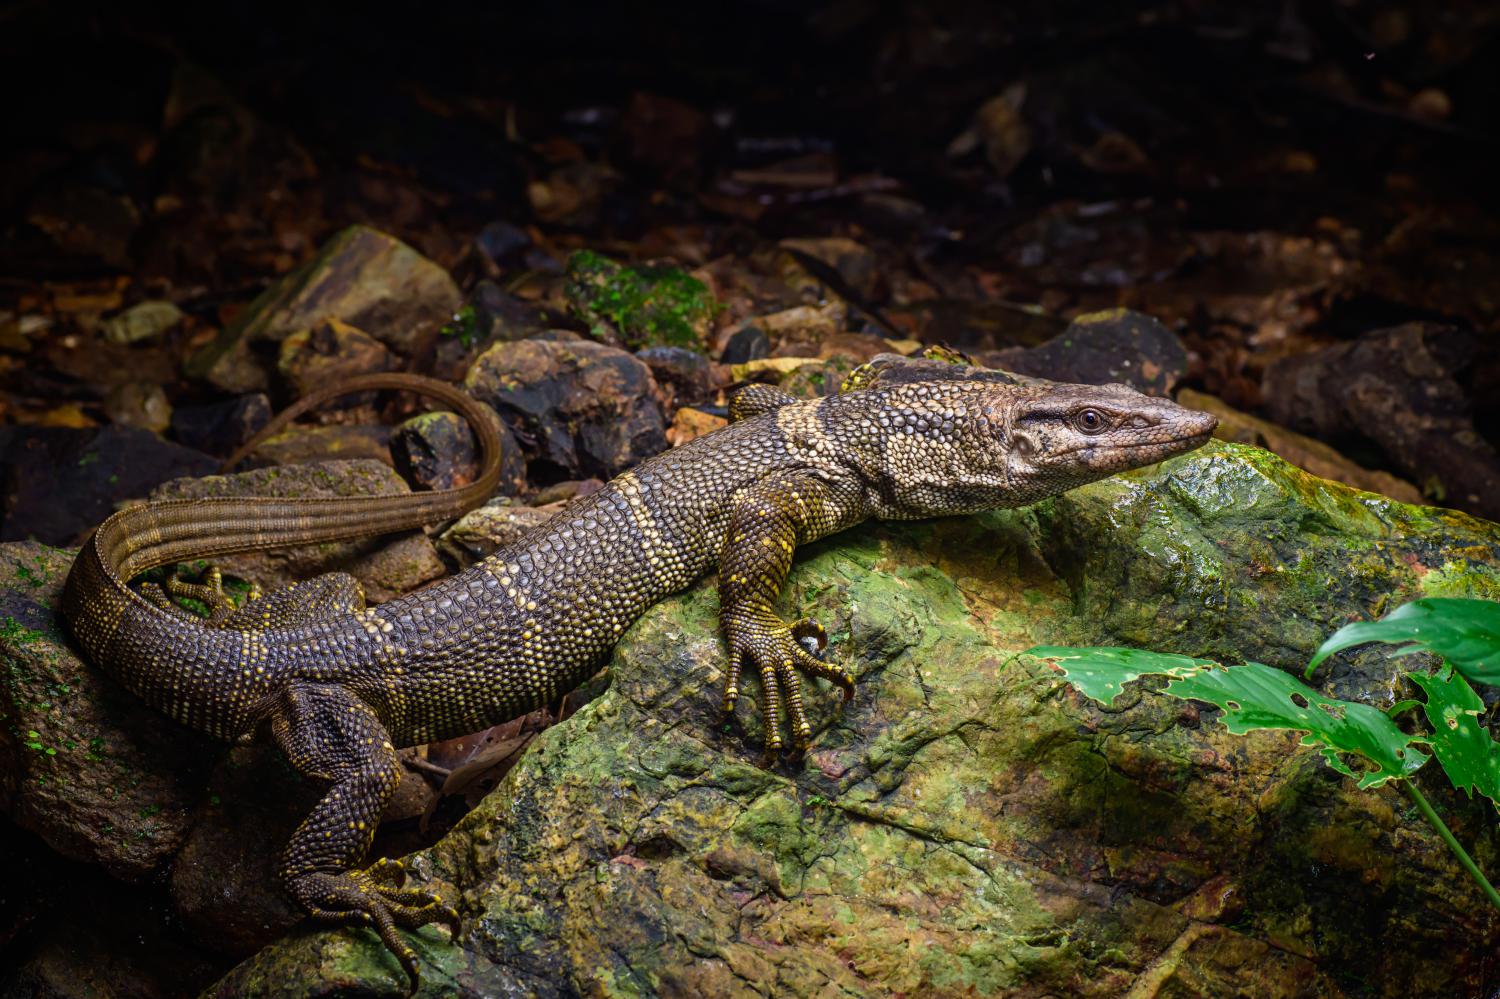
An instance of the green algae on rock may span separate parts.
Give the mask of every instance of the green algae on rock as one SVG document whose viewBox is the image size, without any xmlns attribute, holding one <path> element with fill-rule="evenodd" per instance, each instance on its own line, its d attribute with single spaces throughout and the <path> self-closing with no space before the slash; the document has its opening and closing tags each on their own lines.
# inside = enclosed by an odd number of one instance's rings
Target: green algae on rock
<svg viewBox="0 0 1500 999">
<path fill-rule="evenodd" d="M 188 834 L 201 785 L 213 761 L 214 744 L 205 738 L 188 733 L 105 676 L 87 667 L 72 651 L 53 613 L 73 553 L 29 542 L 0 544 L 0 811 L 18 826 L 32 831 L 62 856 L 98 864 L 114 876 L 131 882 L 145 880 L 176 852 Z"/>
<path fill-rule="evenodd" d="M 661 265 L 621 265 L 597 253 L 585 250 L 574 253 L 568 262 L 565 292 L 572 312 L 600 339 L 618 339 L 632 349 L 648 346 L 676 346 L 701 350 L 718 306 L 706 285 L 680 268 Z"/>
<path fill-rule="evenodd" d="M 1018 650 L 1037 644 L 1165 644 L 1197 656 L 1228 652 L 1297 670 L 1328 631 L 1383 604 L 1431 593 L 1491 593 L 1500 583 L 1500 526 L 1445 512 L 1409 507 L 1316 480 L 1255 449 L 1212 444 L 1202 451 L 1028 508 L 941 521 L 867 525 L 801 551 L 781 606 L 820 618 L 861 685 L 848 706 L 821 680 L 808 686 L 814 745 L 803 760 L 757 766 L 760 712 L 743 702 L 727 721 L 718 710 L 723 654 L 712 587 L 704 584 L 651 610 L 614 651 L 610 690 L 540 737 L 503 783 L 440 844 L 411 858 L 414 878 L 459 898 L 467 929 L 455 947 L 432 927 L 411 936 L 424 961 L 424 994 L 479 996 L 511 988 L 538 995 L 1120 995 L 1137 986 L 1188 994 L 1438 996 L 1481 990 L 1500 923 L 1438 839 L 1389 788 L 1363 793 L 1325 769 L 1286 732 L 1231 736 L 1189 704 L 1127 695 L 1113 711 L 1086 702 Z M 405 988 L 402 973 L 368 931 L 304 930 L 242 964 L 216 987 L 215 995 L 393 994 Z M 1334 671 L 1334 685 L 1395 695 L 1398 669 L 1387 657 L 1367 655 Z M 1491 823 L 1472 819 L 1460 833 L 1493 870 L 1499 844 Z"/>
</svg>

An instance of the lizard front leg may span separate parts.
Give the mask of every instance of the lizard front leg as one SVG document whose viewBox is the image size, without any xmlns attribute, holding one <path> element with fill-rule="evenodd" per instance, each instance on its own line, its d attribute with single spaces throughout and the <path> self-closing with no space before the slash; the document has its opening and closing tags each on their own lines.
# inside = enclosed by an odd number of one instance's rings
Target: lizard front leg
<svg viewBox="0 0 1500 999">
<path fill-rule="evenodd" d="M 364 871 L 354 869 L 369 848 L 378 820 L 401 780 L 398 757 L 381 722 L 367 704 L 341 686 L 293 682 L 280 697 L 271 719 L 272 735 L 297 770 L 305 775 L 333 782 L 330 790 L 294 833 L 284 853 L 281 873 L 290 891 L 311 915 L 320 920 L 371 926 L 406 971 L 413 994 L 419 985 L 416 954 L 397 932 L 397 927 L 415 928 L 434 921 L 446 923 L 457 936 L 460 915 L 434 894 L 400 888 L 404 873 L 399 863 L 382 860 Z"/>
<path fill-rule="evenodd" d="M 782 749 L 781 716 L 784 710 L 790 723 L 793 745 L 805 750 L 813 734 L 806 715 L 798 670 L 829 679 L 843 689 L 846 701 L 853 696 L 853 677 L 813 656 L 799 640 L 815 638 L 820 646 L 827 640 L 821 627 L 807 619 L 788 625 L 772 608 L 789 571 L 796 545 L 826 535 L 860 518 L 849 508 L 850 500 L 823 481 L 805 472 L 772 475 L 739 492 L 732 502 L 729 528 L 720 562 L 721 623 L 728 643 L 729 661 L 724 698 L 725 711 L 732 710 L 740 694 L 739 683 L 746 668 L 759 677 L 764 694 L 764 720 L 768 753 Z"/>
</svg>

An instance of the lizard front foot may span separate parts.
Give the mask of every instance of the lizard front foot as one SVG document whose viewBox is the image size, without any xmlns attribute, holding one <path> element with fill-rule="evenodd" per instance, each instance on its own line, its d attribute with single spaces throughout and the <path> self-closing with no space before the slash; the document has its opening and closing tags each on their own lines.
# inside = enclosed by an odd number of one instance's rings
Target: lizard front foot
<svg viewBox="0 0 1500 999">
<path fill-rule="evenodd" d="M 827 644 L 826 632 L 817 622 L 805 618 L 790 625 L 768 612 L 726 616 L 725 622 L 730 664 L 725 687 L 723 705 L 726 712 L 732 711 L 739 697 L 742 672 L 747 669 L 759 676 L 764 694 L 764 718 L 766 751 L 773 754 L 783 749 L 781 719 L 784 712 L 790 722 L 793 745 L 800 751 L 808 748 L 812 735 L 812 727 L 806 715 L 799 672 L 826 678 L 841 688 L 846 702 L 853 697 L 854 679 L 850 674 L 821 660 L 809 647 L 821 653 Z"/>
<path fill-rule="evenodd" d="M 308 873 L 300 876 L 290 885 L 292 892 L 314 918 L 329 922 L 370 926 L 401 965 L 407 976 L 411 994 L 415 994 L 420 984 L 417 955 L 397 931 L 397 927 L 414 929 L 433 922 L 446 924 L 455 940 L 461 931 L 460 914 L 437 894 L 418 890 L 404 889 L 405 871 L 400 861 L 381 859 L 366 870 L 335 873 Z"/>
</svg>

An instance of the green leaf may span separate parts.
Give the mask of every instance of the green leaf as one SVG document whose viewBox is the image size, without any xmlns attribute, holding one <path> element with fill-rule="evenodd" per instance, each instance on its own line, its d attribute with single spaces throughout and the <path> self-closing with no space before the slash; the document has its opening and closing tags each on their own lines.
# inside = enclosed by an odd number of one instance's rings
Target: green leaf
<svg viewBox="0 0 1500 999">
<path fill-rule="evenodd" d="M 1405 734 L 1388 716 L 1372 706 L 1323 697 L 1287 673 L 1255 662 L 1226 668 L 1209 661 L 1132 649 L 1037 647 L 1027 653 L 1050 661 L 1084 694 L 1109 705 L 1123 685 L 1145 675 L 1164 675 L 1171 678 L 1162 692 L 1174 697 L 1210 702 L 1223 710 L 1222 723 L 1236 735 L 1261 728 L 1303 731 L 1302 745 L 1319 748 L 1328 764 L 1366 788 L 1411 775 L 1431 758 L 1411 745 L 1423 739 Z M 1363 757 L 1376 769 L 1357 773 L 1337 754 L 1350 753 Z"/>
<path fill-rule="evenodd" d="M 1037 646 L 1027 650 L 1024 654 L 1045 659 L 1075 687 L 1087 696 L 1110 707 L 1125 684 L 1145 675 L 1186 676 L 1215 667 L 1216 663 L 1180 655 L 1129 648 L 1111 647 L 1082 648 Z"/>
<path fill-rule="evenodd" d="M 1500 603 L 1488 600 L 1457 598 L 1424 598 L 1403 605 L 1379 621 L 1353 623 L 1338 630 L 1321 645 L 1308 666 L 1307 677 L 1330 655 L 1356 645 L 1372 642 L 1413 643 L 1411 647 L 1398 651 L 1397 656 L 1426 650 L 1437 653 L 1472 682 L 1500 685 Z"/>
<path fill-rule="evenodd" d="M 1453 784 L 1471 797 L 1474 790 L 1500 805 L 1500 743 L 1496 743 L 1479 719 L 1485 705 L 1459 673 L 1446 671 L 1447 676 L 1407 673 L 1408 678 L 1422 689 L 1427 698 L 1423 708 L 1433 731 L 1431 735 L 1415 737 L 1430 746 L 1439 763 Z"/>
<path fill-rule="evenodd" d="M 1170 682 L 1163 692 L 1172 696 L 1207 701 L 1223 709 L 1222 723 L 1234 734 L 1263 729 L 1283 729 L 1305 732 L 1300 745 L 1319 748 L 1326 762 L 1334 769 L 1357 780 L 1359 788 L 1368 788 L 1411 775 L 1431 758 L 1411 745 L 1422 737 L 1405 734 L 1384 712 L 1365 704 L 1324 697 L 1287 673 L 1252 661 L 1244 665 L 1218 669 Z M 1357 753 L 1377 769 L 1358 774 L 1343 761 L 1338 753 Z"/>
</svg>

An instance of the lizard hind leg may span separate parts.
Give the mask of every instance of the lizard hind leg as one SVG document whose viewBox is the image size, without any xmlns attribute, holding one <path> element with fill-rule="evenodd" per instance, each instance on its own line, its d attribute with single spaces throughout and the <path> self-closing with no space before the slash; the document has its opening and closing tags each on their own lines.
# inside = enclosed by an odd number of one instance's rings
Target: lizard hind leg
<svg viewBox="0 0 1500 999">
<path fill-rule="evenodd" d="M 172 597 L 194 599 L 208 608 L 210 623 L 218 624 L 233 614 L 237 608 L 235 602 L 224 590 L 222 571 L 217 566 L 211 564 L 201 573 L 201 582 L 193 583 L 184 577 L 181 564 L 164 582 L 164 588 Z M 258 586 L 252 583 L 247 598 L 247 602 L 257 600 L 260 595 Z"/>
<path fill-rule="evenodd" d="M 315 919 L 330 922 L 371 927 L 400 964 L 414 993 L 420 983 L 416 955 L 397 928 L 414 929 L 432 922 L 446 923 L 455 937 L 459 931 L 459 913 L 435 894 L 403 887 L 404 871 L 399 862 L 379 861 L 366 870 L 357 869 L 373 838 L 378 820 L 401 780 L 398 757 L 383 725 L 370 707 L 342 686 L 293 681 L 281 695 L 271 717 L 271 734 L 296 769 L 306 776 L 330 782 L 329 790 L 294 833 L 283 855 L 281 873 L 292 895 Z"/>
<path fill-rule="evenodd" d="M 334 572 L 290 584 L 258 598 L 249 600 L 231 613 L 213 622 L 220 627 L 242 629 L 261 629 L 294 626 L 357 612 L 366 606 L 363 591 L 357 580 L 346 573 Z"/>
</svg>

